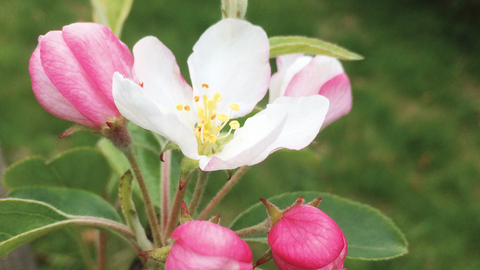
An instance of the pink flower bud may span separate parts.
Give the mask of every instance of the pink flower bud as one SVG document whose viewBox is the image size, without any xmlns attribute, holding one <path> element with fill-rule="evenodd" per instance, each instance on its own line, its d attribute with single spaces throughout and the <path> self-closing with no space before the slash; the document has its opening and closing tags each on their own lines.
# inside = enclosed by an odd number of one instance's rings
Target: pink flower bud
<svg viewBox="0 0 480 270">
<path fill-rule="evenodd" d="M 74 122 L 100 130 L 103 124 L 113 118 L 122 117 L 114 103 L 112 93 L 112 82 L 113 74 L 116 70 L 128 78 L 132 78 L 133 57 L 126 45 L 116 38 L 110 29 L 102 25 L 91 23 L 76 23 L 62 27 L 62 31 L 50 31 L 44 36 L 39 36 L 39 44 L 30 58 L 29 69 L 34 94 L 41 105 L 50 113 L 62 119 Z"/>
<path fill-rule="evenodd" d="M 273 259 L 280 270 L 341 270 L 347 253 L 347 245 L 345 237 L 341 230 L 333 220 L 321 210 L 312 206 L 306 205 L 299 205 L 284 213 L 281 219 L 272 228 L 268 236 L 268 241 L 272 249 Z"/>
<path fill-rule="evenodd" d="M 167 259 L 165 267 L 166 270 L 221 270 L 225 269 L 232 270 L 252 270 L 252 254 L 248 245 L 231 230 L 208 221 L 192 221 L 183 224 L 176 228 L 171 237 L 177 239 L 172 248 Z"/>
<path fill-rule="evenodd" d="M 278 72 L 272 75 L 270 83 L 270 99 L 269 103 L 271 103 L 277 98 L 282 96 L 299 97 L 304 96 L 321 95 L 326 97 L 330 103 L 329 109 L 325 118 L 322 128 L 333 122 L 350 111 L 352 106 L 352 98 L 350 82 L 340 63 L 336 58 L 319 55 L 313 57 L 300 54 L 291 54 L 277 57 L 277 62 Z"/>
</svg>

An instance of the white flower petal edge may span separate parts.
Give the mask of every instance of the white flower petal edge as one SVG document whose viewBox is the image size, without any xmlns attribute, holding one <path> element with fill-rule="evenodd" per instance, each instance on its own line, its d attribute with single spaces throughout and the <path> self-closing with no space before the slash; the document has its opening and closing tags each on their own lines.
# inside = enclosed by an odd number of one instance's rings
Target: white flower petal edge
<svg viewBox="0 0 480 270">
<path fill-rule="evenodd" d="M 175 109 L 178 104 L 182 104 L 192 106 L 193 100 L 193 93 L 192 89 L 184 79 L 181 74 L 175 58 L 172 52 L 161 42 L 155 37 L 150 36 L 142 39 L 136 43 L 133 49 L 134 57 L 134 72 L 140 84 L 143 84 L 143 89 L 147 95 L 153 99 L 157 104 L 171 112 L 179 113 L 179 119 L 187 124 L 186 117 Z M 195 112 L 188 115 L 190 121 L 195 121 L 196 117 Z"/>
<path fill-rule="evenodd" d="M 132 122 L 141 127 L 162 135 L 177 144 L 181 149 L 184 155 L 192 159 L 198 159 L 198 148 L 196 140 L 191 128 L 179 120 L 175 112 L 169 112 L 156 103 L 154 99 L 145 92 L 142 87 L 130 80 L 125 78 L 116 71 L 113 77 L 113 96 L 116 105 L 121 114 Z"/>
<path fill-rule="evenodd" d="M 226 144 L 223 150 L 211 157 L 205 156 L 200 156 L 199 167 L 205 171 L 224 170 L 233 169 L 248 164 L 259 155 L 266 151 L 270 145 L 274 143 L 280 134 L 287 120 L 287 114 L 284 107 L 277 106 L 271 106 L 252 117 L 247 119 L 243 127 L 235 131 L 234 138 Z"/>
<path fill-rule="evenodd" d="M 231 118 L 241 117 L 252 111 L 255 106 L 265 95 L 268 90 L 270 75 L 269 53 L 270 47 L 267 35 L 263 29 L 242 20 L 230 19 L 224 19 L 206 30 L 194 47 L 193 52 L 188 59 L 188 63 L 194 91 L 194 95 L 201 97 L 208 91 L 208 93 L 219 92 L 223 97 L 222 102 L 218 107 L 218 112 L 229 112 L 228 106 L 231 102 L 239 105 L 240 110 L 232 112 Z M 201 85 L 209 85 L 207 89 Z"/>
<path fill-rule="evenodd" d="M 317 95 L 307 97 L 300 97 L 296 98 L 292 97 L 281 97 L 276 99 L 274 103 L 267 106 L 267 110 L 271 107 L 275 106 L 281 111 L 287 111 L 288 115 L 284 126 L 276 140 L 264 150 L 264 151 L 251 161 L 246 164 L 249 165 L 253 165 L 262 161 L 268 157 L 268 155 L 279 149 L 284 148 L 295 150 L 299 150 L 309 145 L 315 138 L 319 132 L 329 108 L 329 100 L 323 96 Z"/>
</svg>

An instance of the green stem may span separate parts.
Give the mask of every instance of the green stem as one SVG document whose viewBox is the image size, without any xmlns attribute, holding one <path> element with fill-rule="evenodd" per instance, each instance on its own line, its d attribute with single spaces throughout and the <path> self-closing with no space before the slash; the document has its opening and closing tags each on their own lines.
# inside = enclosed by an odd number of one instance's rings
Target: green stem
<svg viewBox="0 0 480 270">
<path fill-rule="evenodd" d="M 124 153 L 128 160 L 133 170 L 139 185 L 145 205 L 146 210 L 153 236 L 154 240 L 155 246 L 160 246 L 161 240 L 158 223 L 155 213 L 154 208 L 149 195 L 146 184 L 135 154 L 133 143 L 130 132 L 127 127 L 127 119 L 122 118 L 113 123 L 113 124 L 108 131 L 107 136 L 118 149 Z"/>
<path fill-rule="evenodd" d="M 176 193 L 175 196 L 174 201 L 165 230 L 164 231 L 164 235 L 165 239 L 168 239 L 175 228 L 179 220 L 179 215 L 182 203 L 187 190 L 187 186 L 185 185 L 182 189 L 178 188 Z"/>
<path fill-rule="evenodd" d="M 198 205 L 202 198 L 203 194 L 208 178 L 209 172 L 199 170 L 197 181 L 194 193 L 191 200 L 189 211 L 190 215 L 193 216 Z"/>
<path fill-rule="evenodd" d="M 155 214 L 153 205 L 151 201 L 150 196 L 139 165 L 134 152 L 133 145 L 129 146 L 129 150 L 124 152 L 131 165 L 139 185 L 145 204 L 150 225 L 153 235 L 155 246 L 159 246 L 162 243 L 160 235 L 158 222 Z"/>
<path fill-rule="evenodd" d="M 240 168 L 225 185 L 216 195 L 198 217 L 198 220 L 202 220 L 205 219 L 208 214 L 216 205 L 228 192 L 233 186 L 240 178 L 243 174 L 248 169 L 248 165 L 245 165 Z"/>
<path fill-rule="evenodd" d="M 265 233 L 267 229 L 268 218 L 265 221 L 253 226 L 236 231 L 234 232 L 240 237 L 242 237 L 254 234 L 261 233 Z"/>
<path fill-rule="evenodd" d="M 170 150 L 163 152 L 163 162 L 161 165 L 161 232 L 165 232 L 165 228 L 167 227 L 169 213 L 170 195 L 170 185 L 171 179 L 170 175 L 171 157 L 171 151 Z M 166 236 L 163 236 L 164 244 Z"/>
<path fill-rule="evenodd" d="M 81 230 L 74 228 L 75 233 L 74 233 L 73 237 L 76 244 L 79 249 L 82 258 L 85 264 L 86 269 L 89 270 L 95 270 L 93 258 L 91 256 L 90 251 L 84 240 L 82 239 L 81 234 Z"/>
</svg>

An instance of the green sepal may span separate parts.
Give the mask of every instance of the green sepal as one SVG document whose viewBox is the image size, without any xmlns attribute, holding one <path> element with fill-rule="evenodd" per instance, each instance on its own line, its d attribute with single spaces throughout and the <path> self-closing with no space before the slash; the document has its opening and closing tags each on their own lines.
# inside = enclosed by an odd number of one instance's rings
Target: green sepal
<svg viewBox="0 0 480 270">
<path fill-rule="evenodd" d="M 211 217 L 209 220 L 209 222 L 216 223 L 214 224 L 220 225 L 221 217 L 220 215 L 218 215 Z"/>
<path fill-rule="evenodd" d="M 334 57 L 343 60 L 360 60 L 365 57 L 349 51 L 339 46 L 317 39 L 299 36 L 278 36 L 269 38 L 270 46 L 270 56 L 271 58 L 282 55 L 297 53 L 302 53 L 314 55 L 324 55 Z"/>
<path fill-rule="evenodd" d="M 180 223 L 183 224 L 187 222 L 193 221 L 193 219 L 189 213 L 188 208 L 185 202 L 182 202 L 181 212 Z"/>
<path fill-rule="evenodd" d="M 164 263 L 166 263 L 167 259 L 168 256 L 172 247 L 162 247 L 164 248 L 160 248 L 147 251 L 144 251 L 138 254 L 141 256 L 145 258 L 153 260 L 157 262 Z"/>
<path fill-rule="evenodd" d="M 269 228 L 271 228 L 281 219 L 282 215 L 282 210 L 281 210 L 277 207 L 271 203 L 266 200 L 262 198 L 260 198 L 261 201 L 265 206 L 267 210 L 268 215 L 270 224 L 269 223 Z"/>
<path fill-rule="evenodd" d="M 269 248 L 261 258 L 257 260 L 255 264 L 253 265 L 253 269 L 254 269 L 259 265 L 263 264 L 267 262 L 273 258 L 273 254 L 271 248 Z"/>
<path fill-rule="evenodd" d="M 318 206 L 320 203 L 322 199 L 323 198 L 319 198 L 315 199 L 308 203 L 306 204 L 317 208 L 318 208 Z"/>
<path fill-rule="evenodd" d="M 74 125 L 67 129 L 59 138 L 64 138 L 69 136 L 77 132 L 82 131 L 87 131 L 96 134 L 100 134 L 100 131 L 83 125 L 78 124 L 74 124 Z"/>
<path fill-rule="evenodd" d="M 187 157 L 182 158 L 181 169 L 179 185 L 179 189 L 183 189 L 183 188 L 186 184 L 189 178 L 189 177 L 194 170 L 199 167 L 199 161 L 197 160 L 193 160 Z"/>
<path fill-rule="evenodd" d="M 176 144 L 170 141 L 168 141 L 166 145 L 165 145 L 161 151 L 160 155 L 160 159 L 163 163 L 164 160 L 163 159 L 163 153 L 169 150 L 180 150 L 179 146 Z"/>
</svg>

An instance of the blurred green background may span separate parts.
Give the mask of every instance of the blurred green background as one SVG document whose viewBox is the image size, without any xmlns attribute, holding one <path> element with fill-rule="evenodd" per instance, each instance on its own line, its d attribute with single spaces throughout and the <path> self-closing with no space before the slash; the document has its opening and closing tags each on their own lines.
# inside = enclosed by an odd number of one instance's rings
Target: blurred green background
<svg viewBox="0 0 480 270">
<path fill-rule="evenodd" d="M 470 0 L 416 1 L 412 0 L 370 1 L 346 0 L 329 1 L 323 0 L 250 0 L 247 19 L 254 24 L 262 26 L 269 35 L 305 35 L 333 42 L 365 56 L 365 61 L 343 62 L 352 84 L 354 101 L 351 113 L 332 124 L 321 132 L 312 146 L 299 152 L 279 150 L 260 165 L 252 167 L 215 211 L 223 216 L 222 224 L 226 225 L 240 212 L 258 201 L 259 196 L 266 198 L 288 191 L 316 190 L 330 192 L 374 206 L 393 219 L 409 241 L 410 254 L 388 261 L 370 262 L 347 260 L 345 266 L 349 269 L 480 269 L 480 48 L 479 23 L 480 1 Z M 98 137 L 83 132 L 61 140 L 57 138 L 71 123 L 53 117 L 37 103 L 31 89 L 27 62 L 36 45 L 38 36 L 52 30 L 59 30 L 64 25 L 79 21 L 91 21 L 91 9 L 88 0 L 0 1 L 0 142 L 6 161 L 10 164 L 30 155 L 42 155 L 48 158 L 73 146 L 94 145 Z M 220 19 L 219 0 L 134 0 L 132 11 L 125 24 L 122 39 L 130 48 L 145 35 L 154 35 L 170 48 L 176 56 L 184 77 L 188 78 L 186 62 L 192 47 L 203 31 Z M 222 174 L 217 173 L 207 188 L 207 196 L 211 196 L 223 185 Z"/>
</svg>

